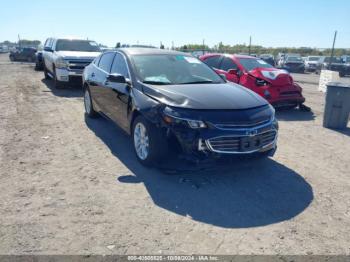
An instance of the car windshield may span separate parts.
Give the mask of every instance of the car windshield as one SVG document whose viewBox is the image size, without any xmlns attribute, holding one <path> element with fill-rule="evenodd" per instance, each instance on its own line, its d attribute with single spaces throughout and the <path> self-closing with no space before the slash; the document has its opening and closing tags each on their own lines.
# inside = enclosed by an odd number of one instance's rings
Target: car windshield
<svg viewBox="0 0 350 262">
<path fill-rule="evenodd" d="M 287 57 L 286 61 L 289 62 L 302 62 L 302 58 L 300 57 Z"/>
<path fill-rule="evenodd" d="M 310 57 L 309 56 L 308 61 L 318 61 L 319 59 L 319 57 Z"/>
<path fill-rule="evenodd" d="M 145 83 L 163 85 L 182 84 L 217 83 L 223 83 L 222 78 L 205 64 L 196 58 L 184 55 L 168 54 L 152 54 L 150 55 L 136 55 L 132 57 L 133 62 L 138 78 Z"/>
<path fill-rule="evenodd" d="M 253 69 L 260 68 L 272 68 L 274 67 L 263 60 L 261 59 L 244 58 L 240 58 L 239 61 L 244 68 L 248 71 L 255 70 Z"/>
<path fill-rule="evenodd" d="M 98 52 L 101 50 L 100 49 L 97 43 L 93 41 L 81 40 L 58 40 L 56 44 L 56 51 L 77 51 L 94 52 Z"/>
</svg>

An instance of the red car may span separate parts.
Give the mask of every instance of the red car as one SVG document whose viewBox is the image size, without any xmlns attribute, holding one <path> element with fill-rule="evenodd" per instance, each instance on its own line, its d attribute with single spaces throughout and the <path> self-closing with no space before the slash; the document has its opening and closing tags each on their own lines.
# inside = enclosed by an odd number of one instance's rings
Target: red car
<svg viewBox="0 0 350 262">
<path fill-rule="evenodd" d="M 244 55 L 214 54 L 207 54 L 200 57 L 200 59 L 215 70 L 219 74 L 224 74 L 227 80 L 241 85 L 254 91 L 263 97 L 276 107 L 292 107 L 301 106 L 305 99 L 302 94 L 302 89 L 293 79 L 287 71 L 278 69 L 258 58 Z"/>
</svg>

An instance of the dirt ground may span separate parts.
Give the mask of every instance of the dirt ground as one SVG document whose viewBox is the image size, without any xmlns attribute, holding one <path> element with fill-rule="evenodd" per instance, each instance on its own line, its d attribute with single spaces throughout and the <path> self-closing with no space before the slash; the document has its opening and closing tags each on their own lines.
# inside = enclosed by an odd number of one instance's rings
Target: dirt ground
<svg viewBox="0 0 350 262">
<path fill-rule="evenodd" d="M 302 83 L 308 106 L 312 107 L 312 113 L 295 110 L 278 112 L 280 130 L 277 154 L 271 159 L 238 161 L 229 165 L 214 167 L 200 172 L 165 174 L 160 170 L 143 168 L 137 161 L 133 153 L 130 140 L 121 130 L 105 119 L 88 120 L 84 118 L 82 95 L 81 89 L 55 90 L 51 81 L 43 80 L 43 73 L 34 71 L 34 64 L 9 63 L 7 55 L 0 55 L 0 254 L 350 254 L 350 127 L 341 132 L 322 128 L 324 94 L 317 91 L 316 75 L 294 75 Z"/>
</svg>

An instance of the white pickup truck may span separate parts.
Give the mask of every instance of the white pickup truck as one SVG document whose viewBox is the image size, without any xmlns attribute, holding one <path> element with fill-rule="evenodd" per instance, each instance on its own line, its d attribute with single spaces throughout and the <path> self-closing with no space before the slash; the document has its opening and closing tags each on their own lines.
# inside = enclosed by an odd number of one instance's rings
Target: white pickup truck
<svg viewBox="0 0 350 262">
<path fill-rule="evenodd" d="M 99 55 L 101 51 L 97 43 L 93 41 L 79 39 L 57 38 L 48 38 L 44 44 L 43 55 L 44 74 L 46 79 L 52 78 L 54 81 L 55 88 L 63 88 L 67 83 L 75 81 L 82 81 L 81 79 L 84 68 L 93 61 L 93 59 Z"/>
</svg>

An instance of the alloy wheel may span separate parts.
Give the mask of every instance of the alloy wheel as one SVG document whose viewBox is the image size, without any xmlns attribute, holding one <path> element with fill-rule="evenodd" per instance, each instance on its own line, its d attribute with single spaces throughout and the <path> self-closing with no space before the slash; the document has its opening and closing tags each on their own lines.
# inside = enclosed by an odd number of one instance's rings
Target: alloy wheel
<svg viewBox="0 0 350 262">
<path fill-rule="evenodd" d="M 86 113 L 89 114 L 91 113 L 91 102 L 90 95 L 88 89 L 86 89 L 84 95 L 84 104 Z"/>
<path fill-rule="evenodd" d="M 144 160 L 148 157 L 149 153 L 149 137 L 147 133 L 147 130 L 143 123 L 139 122 L 140 123 L 137 123 L 134 130 L 134 134 L 133 136 L 134 140 L 134 144 L 136 152 L 138 156 L 141 160 Z"/>
</svg>

